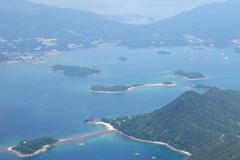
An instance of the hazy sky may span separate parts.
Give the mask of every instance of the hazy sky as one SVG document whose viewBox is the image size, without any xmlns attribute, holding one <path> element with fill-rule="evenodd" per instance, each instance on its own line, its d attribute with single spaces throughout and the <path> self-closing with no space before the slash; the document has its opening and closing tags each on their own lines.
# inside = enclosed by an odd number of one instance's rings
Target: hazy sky
<svg viewBox="0 0 240 160">
<path fill-rule="evenodd" d="M 60 6 L 58 7 L 74 8 L 87 10 L 106 15 L 113 15 L 134 14 L 143 15 L 149 17 L 155 17 L 162 18 L 170 16 L 185 10 L 189 10 L 190 9 L 207 3 L 211 3 L 216 2 L 223 1 L 225 0 L 30 0 L 32 1 L 50 4 L 53 5 Z"/>
</svg>

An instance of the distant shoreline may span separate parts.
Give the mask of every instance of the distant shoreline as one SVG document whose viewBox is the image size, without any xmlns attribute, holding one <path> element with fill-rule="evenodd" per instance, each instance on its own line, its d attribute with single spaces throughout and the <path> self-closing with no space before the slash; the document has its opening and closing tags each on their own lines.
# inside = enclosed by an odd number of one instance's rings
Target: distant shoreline
<svg viewBox="0 0 240 160">
<path fill-rule="evenodd" d="M 90 89 L 90 92 L 95 93 L 110 94 L 119 94 L 123 93 L 130 92 L 138 88 L 151 87 L 172 87 L 176 86 L 176 83 L 169 84 L 161 83 L 154 83 L 150 84 L 146 84 L 135 86 L 130 87 L 126 90 L 122 91 L 102 91 L 94 90 Z"/>
<path fill-rule="evenodd" d="M 109 123 L 108 123 L 101 121 L 92 121 L 94 122 L 90 122 L 89 124 L 100 125 L 104 126 L 108 131 L 116 131 L 114 132 L 118 133 L 123 136 L 131 140 L 143 143 L 150 144 L 154 144 L 163 146 L 171 150 L 179 153 L 188 157 L 191 157 L 192 155 L 191 153 L 184 150 L 181 150 L 176 148 L 172 146 L 167 143 L 158 141 L 152 141 L 139 139 L 132 136 L 130 136 L 117 129 L 116 129 Z"/>
<path fill-rule="evenodd" d="M 174 74 L 175 76 L 185 78 L 183 79 L 194 81 L 206 79 L 206 76 L 199 72 L 188 72 L 180 71 L 176 71 Z"/>
<path fill-rule="evenodd" d="M 192 81 L 205 80 L 207 79 L 206 75 L 204 78 L 196 78 L 194 79 L 183 76 L 186 80 Z"/>
<path fill-rule="evenodd" d="M 202 80 L 206 80 L 207 78 L 207 76 L 205 76 L 201 78 L 190 78 L 186 76 L 177 75 L 173 74 L 173 76 L 177 77 L 190 81 L 195 81 Z"/>
</svg>

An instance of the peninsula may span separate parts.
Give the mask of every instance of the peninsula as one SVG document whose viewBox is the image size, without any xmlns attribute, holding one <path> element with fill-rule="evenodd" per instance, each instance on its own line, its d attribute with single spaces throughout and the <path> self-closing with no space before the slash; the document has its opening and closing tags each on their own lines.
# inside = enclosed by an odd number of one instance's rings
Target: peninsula
<svg viewBox="0 0 240 160">
<path fill-rule="evenodd" d="M 199 80 L 207 78 L 201 73 L 197 72 L 190 72 L 178 71 L 174 73 L 174 75 L 183 77 L 189 80 Z"/>
<path fill-rule="evenodd" d="M 60 65 L 56 65 L 52 67 L 52 69 L 54 72 L 58 72 L 62 73 L 66 76 L 77 77 L 84 77 L 89 75 L 96 74 L 100 73 L 101 71 L 97 69 L 89 68 L 76 66 Z"/>
<path fill-rule="evenodd" d="M 102 119 L 103 122 L 110 124 L 117 130 L 128 136 L 138 140 L 157 143 L 158 142 L 165 142 L 166 146 L 173 146 L 173 148 L 177 148 L 177 151 L 189 151 L 184 153 L 189 153 L 189 160 L 235 160 L 240 159 L 240 140 L 239 136 L 240 108 L 240 92 L 232 90 L 221 90 L 217 88 L 211 88 L 203 94 L 192 91 L 186 92 L 169 104 L 161 108 L 150 113 L 129 117 L 121 117 L 114 119 Z"/>
</svg>

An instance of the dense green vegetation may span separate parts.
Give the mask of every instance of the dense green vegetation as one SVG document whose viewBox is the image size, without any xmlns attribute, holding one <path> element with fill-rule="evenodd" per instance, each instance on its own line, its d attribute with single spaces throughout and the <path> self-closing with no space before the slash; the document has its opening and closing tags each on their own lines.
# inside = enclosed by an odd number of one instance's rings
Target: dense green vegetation
<svg viewBox="0 0 240 160">
<path fill-rule="evenodd" d="M 135 84 L 131 85 L 122 85 L 108 86 L 104 86 L 100 85 L 92 86 L 91 89 L 92 91 L 107 92 L 124 92 L 133 87 L 140 87 L 145 85 L 143 84 Z M 167 81 L 161 84 L 165 85 L 172 85 L 175 83 Z"/>
<path fill-rule="evenodd" d="M 222 90 L 215 88 L 211 88 L 205 94 L 200 94 L 193 91 L 188 91 L 169 104 L 160 109 L 150 113 L 129 117 L 122 117 L 110 120 L 102 119 L 110 123 L 116 128 L 129 135 L 142 139 L 165 142 L 177 148 L 191 152 L 194 155 L 189 159 L 196 160 L 239 160 L 240 158 L 240 92 L 231 90 Z"/>
<path fill-rule="evenodd" d="M 134 85 L 124 85 L 108 86 L 100 86 L 102 85 L 98 86 L 92 86 L 91 89 L 92 91 L 96 91 L 111 92 L 124 92 L 128 90 L 129 88 L 134 87 L 140 86 L 143 84 L 136 84 Z"/>
<path fill-rule="evenodd" d="M 101 72 L 101 71 L 97 69 L 93 69 L 84 67 L 74 66 L 60 65 L 56 65 L 52 67 L 52 70 L 56 72 L 62 72 L 64 75 L 69 76 L 78 77 L 82 77 L 87 76 L 93 74 L 97 74 Z"/>
<path fill-rule="evenodd" d="M 202 79 L 206 77 L 202 74 L 203 73 L 193 72 L 190 73 L 182 71 L 178 71 L 174 73 L 176 74 L 174 75 L 185 77 L 188 79 Z"/>
<path fill-rule="evenodd" d="M 93 91 L 97 91 L 112 92 L 123 92 L 128 90 L 129 88 L 129 86 L 119 85 L 115 86 L 92 86 L 91 89 Z"/>
<path fill-rule="evenodd" d="M 42 149 L 43 146 L 48 145 L 52 145 L 58 142 L 58 140 L 51 137 L 44 137 L 42 138 L 30 140 L 24 140 L 20 142 L 19 143 L 17 146 L 12 148 L 14 150 L 22 154 L 32 154 L 40 149 Z"/>
</svg>

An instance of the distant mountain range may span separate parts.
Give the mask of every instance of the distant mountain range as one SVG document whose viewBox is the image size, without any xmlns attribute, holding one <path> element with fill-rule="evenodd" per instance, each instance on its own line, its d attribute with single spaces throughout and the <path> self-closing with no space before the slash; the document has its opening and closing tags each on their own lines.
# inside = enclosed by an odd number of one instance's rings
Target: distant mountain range
<svg viewBox="0 0 240 160">
<path fill-rule="evenodd" d="M 230 0 L 226 2 L 213 4 L 209 4 L 161 21 L 147 25 L 133 25 L 114 22 L 103 16 L 85 11 L 59 8 L 30 2 L 23 0 L 1 0 L 0 11 L 0 48 L 2 52 L 21 52 L 25 54 L 34 52 L 38 53 L 54 49 L 59 50 L 66 50 L 76 48 L 81 48 L 101 46 L 114 46 L 139 47 L 162 46 L 191 45 L 215 45 L 219 47 L 227 47 L 232 45 L 237 48 L 240 47 L 240 20 L 238 16 L 240 12 L 238 8 L 240 4 L 239 0 Z"/>
<path fill-rule="evenodd" d="M 138 38 L 137 36 L 131 36 L 125 33 L 133 33 L 135 26 L 113 22 L 104 17 L 90 12 L 70 9 L 63 9 L 34 3 L 22 0 L 1 0 L 0 11 L 0 57 L 0 61 L 11 63 L 27 62 L 36 63 L 42 63 L 42 56 L 47 54 L 51 55 L 76 48 L 85 48 L 103 46 L 115 46 L 117 45 L 134 46 L 135 42 Z"/>
<path fill-rule="evenodd" d="M 214 44 L 217 46 L 224 47 L 229 46 L 231 41 L 235 39 L 240 39 L 240 20 L 238 17 L 240 14 L 239 5 L 240 7 L 240 0 L 229 0 L 221 3 L 208 4 L 197 8 L 190 11 L 184 12 L 180 14 L 175 16 L 150 25 L 151 30 L 156 33 L 161 33 L 158 37 L 163 37 L 165 36 L 170 38 L 169 41 L 176 41 L 175 37 L 179 37 L 176 39 L 179 40 L 179 44 L 181 44 L 180 42 L 186 40 L 190 43 L 195 44 Z M 174 37 L 171 40 L 171 34 Z"/>
<path fill-rule="evenodd" d="M 1 24 L 0 28 L 1 32 L 0 36 L 7 39 L 8 38 L 12 39 L 21 38 L 26 38 L 47 37 L 56 38 L 60 41 L 72 43 L 74 42 L 80 44 L 90 46 L 95 44 L 93 43 L 101 43 L 101 41 L 108 41 L 114 43 L 124 38 L 125 32 L 130 32 L 133 27 L 130 25 L 122 24 L 118 23 L 108 20 L 104 17 L 96 14 L 84 11 L 69 9 L 62 9 L 45 5 L 37 4 L 21 0 L 2 0 L 0 8 L 0 16 Z"/>
<path fill-rule="evenodd" d="M 240 159 L 240 92 L 231 90 L 221 90 L 216 88 L 212 88 L 203 94 L 199 94 L 193 91 L 189 91 L 183 94 L 171 103 L 158 110 L 151 113 L 130 117 L 123 117 L 112 120 L 103 120 L 112 124 L 116 128 L 128 135 L 141 139 L 155 141 L 162 141 L 168 143 L 173 146 L 183 150 L 189 151 L 193 156 L 189 159 L 196 160 L 236 160 Z"/>
</svg>

